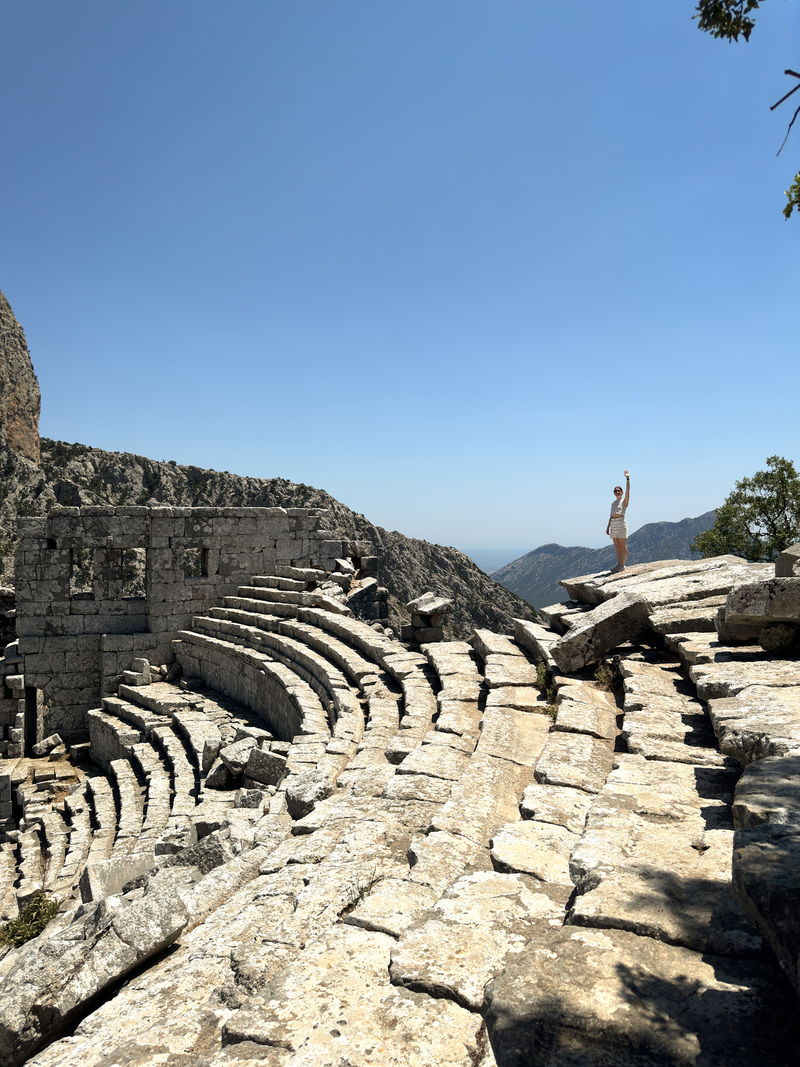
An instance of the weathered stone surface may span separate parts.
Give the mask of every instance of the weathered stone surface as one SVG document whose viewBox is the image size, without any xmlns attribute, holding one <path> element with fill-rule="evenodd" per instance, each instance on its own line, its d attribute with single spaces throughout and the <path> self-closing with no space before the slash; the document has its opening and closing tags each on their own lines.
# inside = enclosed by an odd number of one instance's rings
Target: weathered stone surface
<svg viewBox="0 0 800 1067">
<path fill-rule="evenodd" d="M 486 704 L 487 708 L 499 707 L 504 708 L 513 708 L 523 711 L 537 713 L 545 713 L 548 703 L 546 699 L 535 686 L 526 685 L 524 686 L 504 686 L 492 689 L 489 693 Z M 436 727 L 441 728 L 438 722 Z"/>
<path fill-rule="evenodd" d="M 737 829 L 747 829 L 766 823 L 773 823 L 800 826 L 800 755 L 788 757 L 767 757 L 746 767 L 736 786 L 732 810 L 734 825 Z"/>
<path fill-rule="evenodd" d="M 709 715 L 722 752 L 746 764 L 768 756 L 783 755 L 800 750 L 800 685 L 793 686 L 750 685 L 742 688 L 735 696 L 708 700 Z"/>
<path fill-rule="evenodd" d="M 487 708 L 484 713 L 481 732 L 477 750 L 482 757 L 488 755 L 506 759 L 524 766 L 533 767 L 540 755 L 548 738 L 550 722 L 546 716 L 532 714 L 510 708 Z"/>
<path fill-rule="evenodd" d="M 620 756 L 618 765 L 592 807 L 581 839 L 570 855 L 570 871 L 579 891 L 570 919 L 576 924 L 623 929 L 720 955 L 755 955 L 761 951 L 760 938 L 730 896 L 730 859 L 733 831 L 728 807 L 735 778 L 734 772 L 674 763 L 654 763 L 635 756 Z"/>
<path fill-rule="evenodd" d="M 140 899 L 125 900 L 115 897 L 106 898 L 86 917 L 40 944 L 35 939 L 15 954 L 3 976 L 3 996 L 0 1005 L 0 1055 L 6 1064 L 18 1063 L 54 1028 L 65 1023 L 84 1002 L 124 976 L 139 963 L 172 943 L 180 934 L 187 922 L 187 911 L 177 892 L 168 885 Z"/>
<path fill-rule="evenodd" d="M 751 622 L 754 618 L 764 622 L 800 622 L 800 577 L 775 577 L 736 586 L 728 595 L 725 607 L 725 622 Z"/>
<path fill-rule="evenodd" d="M 636 637 L 645 630 L 650 606 L 646 600 L 633 594 L 623 593 L 582 616 L 552 647 L 552 655 L 560 670 L 567 672 L 576 671 L 609 652 L 617 646 Z"/>
<path fill-rule="evenodd" d="M 0 426 L 10 446 L 38 466 L 40 461 L 39 420 L 41 399 L 39 386 L 33 367 L 22 327 L 17 321 L 5 296 L 0 291 Z"/>
<path fill-rule="evenodd" d="M 769 623 L 763 626 L 758 637 L 758 643 L 766 652 L 787 652 L 797 644 L 800 633 L 800 626 L 790 623 L 782 623 Z"/>
<path fill-rule="evenodd" d="M 405 930 L 424 915 L 436 902 L 440 894 L 429 886 L 411 879 L 398 877 L 387 877 L 379 881 L 344 920 L 348 924 L 370 930 L 386 933 L 396 938 Z"/>
<path fill-rule="evenodd" d="M 697 688 L 698 697 L 706 700 L 737 695 L 750 686 L 791 687 L 800 688 L 800 661 L 791 661 L 769 658 L 765 654 L 763 659 L 720 659 L 711 663 L 697 663 L 690 668 L 690 676 Z"/>
<path fill-rule="evenodd" d="M 248 762 L 250 753 L 258 745 L 253 737 L 245 737 L 233 744 L 222 747 L 219 752 L 219 757 L 228 768 L 234 777 L 241 775 Z"/>
<path fill-rule="evenodd" d="M 312 810 L 317 802 L 325 799 L 333 794 L 334 784 L 328 776 L 318 769 L 312 769 L 293 776 L 286 786 L 286 803 L 290 816 L 295 819 L 304 817 Z"/>
<path fill-rule="evenodd" d="M 602 704 L 596 701 L 589 702 L 566 695 L 560 688 L 558 708 L 554 728 L 559 731 L 588 734 L 602 740 L 613 741 L 617 733 L 617 707 L 606 702 Z"/>
<path fill-rule="evenodd" d="M 485 667 L 485 682 L 489 689 L 500 687 L 529 685 L 535 687 L 537 679 L 537 669 L 521 655 L 511 656 L 492 653 L 487 657 Z"/>
<path fill-rule="evenodd" d="M 461 777 L 470 757 L 465 753 L 457 749 L 443 745 L 422 745 L 409 754 L 397 770 L 397 775 L 416 774 L 423 774 L 452 781 L 456 781 Z"/>
<path fill-rule="evenodd" d="M 267 748 L 260 748 L 251 746 L 244 768 L 244 776 L 267 785 L 279 785 L 286 773 L 287 757 L 281 753 Z"/>
<path fill-rule="evenodd" d="M 578 839 L 578 835 L 562 826 L 530 821 L 524 821 L 505 825 L 493 836 L 491 844 L 491 857 L 496 870 L 529 875 L 543 882 L 560 884 L 572 887 L 569 871 L 569 856 Z"/>
<path fill-rule="evenodd" d="M 724 606 L 726 596 L 721 595 L 683 603 L 675 603 L 655 610 L 651 613 L 649 622 L 652 629 L 658 634 L 711 632 L 715 632 L 715 622 L 720 608 Z"/>
<path fill-rule="evenodd" d="M 775 577 L 785 577 L 800 576 L 800 543 L 787 547 L 775 560 Z"/>
<path fill-rule="evenodd" d="M 520 951 L 544 921 L 552 920 L 560 924 L 563 910 L 544 894 L 534 894 L 518 876 L 491 872 L 471 874 L 460 879 L 445 892 L 426 919 L 403 933 L 392 951 L 390 972 L 393 983 L 424 991 L 437 997 L 451 998 L 475 1011 L 479 1010 L 483 1002 L 485 983 L 501 971 L 507 955 Z"/>
<path fill-rule="evenodd" d="M 431 887 L 438 895 L 461 875 L 482 871 L 492 871 L 488 848 L 460 835 L 439 831 L 414 837 L 408 851 L 408 860 L 411 866 L 408 878 Z"/>
<path fill-rule="evenodd" d="M 493 833 L 502 825 L 515 819 L 518 814 L 518 796 L 528 783 L 530 770 L 508 760 L 487 756 L 483 758 L 473 757 L 461 778 L 453 783 L 449 800 L 432 818 L 430 828 L 464 836 L 486 846 Z"/>
<path fill-rule="evenodd" d="M 782 986 L 777 969 L 764 964 L 704 956 L 648 938 L 621 931 L 590 930 L 568 927 L 544 929 L 522 952 L 507 959 L 504 973 L 488 984 L 484 1010 L 498 1067 L 527 1067 L 534 1063 L 550 1067 L 648 1067 L 655 1065 L 718 1065 L 748 1062 L 788 1067 L 797 1053 L 797 1011 L 787 984 Z"/>
<path fill-rule="evenodd" d="M 800 829 L 795 825 L 789 826 L 776 823 L 769 823 L 752 828 L 736 831 L 733 855 L 733 885 L 736 898 L 758 927 L 777 957 L 798 994 L 800 994 Z"/>
<path fill-rule="evenodd" d="M 535 781 L 548 785 L 578 788 L 590 793 L 599 792 L 612 768 L 613 756 L 610 745 L 589 735 L 555 732 L 550 734 L 535 770 Z"/>
<path fill-rule="evenodd" d="M 525 788 L 520 808 L 523 819 L 534 819 L 540 822 L 563 827 L 579 835 L 584 827 L 587 815 L 594 801 L 594 795 L 586 792 L 582 789 L 533 783 Z"/>
<path fill-rule="evenodd" d="M 343 925 L 313 942 L 258 995 L 250 998 L 224 1025 L 226 1044 L 249 1041 L 302 1054 L 306 1064 L 379 1062 L 387 1067 L 462 1067 L 482 1049 L 482 1019 L 448 1000 L 436 1000 L 389 984 L 386 979 L 393 939 L 383 934 Z"/>
</svg>

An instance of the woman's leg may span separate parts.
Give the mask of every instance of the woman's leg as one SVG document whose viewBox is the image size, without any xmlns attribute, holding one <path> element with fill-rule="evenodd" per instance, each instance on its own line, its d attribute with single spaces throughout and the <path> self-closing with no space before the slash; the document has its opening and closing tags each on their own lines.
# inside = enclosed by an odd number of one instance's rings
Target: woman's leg
<svg viewBox="0 0 800 1067">
<path fill-rule="evenodd" d="M 627 556 L 627 538 L 612 538 L 617 556 L 617 567 L 624 567 Z"/>
</svg>

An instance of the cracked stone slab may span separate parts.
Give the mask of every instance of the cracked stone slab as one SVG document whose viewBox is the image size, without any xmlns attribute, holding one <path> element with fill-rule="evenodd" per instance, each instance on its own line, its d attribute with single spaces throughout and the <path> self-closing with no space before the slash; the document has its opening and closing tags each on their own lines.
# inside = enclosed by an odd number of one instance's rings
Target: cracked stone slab
<svg viewBox="0 0 800 1067">
<path fill-rule="evenodd" d="M 561 826 L 533 821 L 523 821 L 505 825 L 493 835 L 491 846 L 492 862 L 497 870 L 528 875 L 542 882 L 553 883 L 573 888 L 569 870 L 569 858 L 572 850 L 579 840 L 579 835 Z"/>
<path fill-rule="evenodd" d="M 501 971 L 508 956 L 522 950 L 527 942 L 549 921 L 561 924 L 564 910 L 543 893 L 533 893 L 519 876 L 492 872 L 467 875 L 456 882 L 446 891 L 426 918 L 403 933 L 392 951 L 390 972 L 393 983 L 425 992 L 434 997 L 452 999 L 477 1012 L 483 1003 L 485 983 Z"/>
<path fill-rule="evenodd" d="M 481 756 L 488 755 L 505 759 L 526 766 L 533 767 L 540 755 L 548 738 L 550 723 L 549 718 L 541 715 L 534 715 L 511 708 L 487 708 L 484 713 L 481 732 L 477 748 Z"/>
<path fill-rule="evenodd" d="M 385 877 L 375 884 L 368 893 L 343 920 L 347 924 L 388 934 L 395 938 L 431 909 L 441 895 L 438 891 L 418 881 L 401 877 Z"/>
<path fill-rule="evenodd" d="M 526 658 L 520 653 L 514 656 L 491 653 L 486 657 L 484 680 L 489 689 L 511 686 L 527 686 L 535 687 L 537 682 L 537 668 L 528 662 Z"/>
<path fill-rule="evenodd" d="M 414 837 L 408 849 L 407 857 L 411 867 L 407 877 L 435 890 L 438 897 L 447 886 L 463 875 L 480 871 L 490 872 L 492 868 L 488 848 L 467 838 L 442 831 L 437 831 Z"/>
<path fill-rule="evenodd" d="M 699 955 L 689 950 L 617 930 L 592 930 L 567 927 L 546 929 L 520 953 L 508 959 L 503 973 L 487 985 L 484 1012 L 498 1064 L 508 1067 L 618 1067 L 752 1063 L 789 1067 L 796 1055 L 798 1036 L 796 1001 L 774 965 Z"/>
<path fill-rule="evenodd" d="M 521 818 L 563 827 L 576 834 L 580 834 L 584 828 L 587 815 L 594 802 L 594 796 L 581 789 L 533 783 L 525 788 L 520 806 Z"/>
<path fill-rule="evenodd" d="M 544 713 L 549 703 L 536 686 L 516 686 L 508 685 L 490 689 L 485 708 L 506 707 L 528 712 L 539 713 Z"/>
<path fill-rule="evenodd" d="M 613 753 L 609 744 L 589 735 L 558 732 L 553 732 L 549 736 L 535 770 L 535 781 L 548 785 L 573 787 L 592 793 L 599 792 L 613 766 Z"/>
<path fill-rule="evenodd" d="M 603 706 L 595 702 L 590 703 L 564 695 L 559 690 L 559 701 L 555 724 L 555 730 L 565 732 L 587 734 L 604 741 L 613 741 L 617 734 L 617 708 L 607 703 Z"/>
<path fill-rule="evenodd" d="M 460 1067 L 478 1060 L 484 1049 L 482 1017 L 447 1000 L 438 1000 L 389 984 L 387 971 L 394 940 L 387 935 L 346 925 L 338 927 L 311 944 L 258 995 L 252 997 L 224 1023 L 224 1040 L 227 1045 L 248 1041 L 270 1048 L 282 1048 L 294 1054 L 294 1062 L 310 1064 L 378 1063 L 385 1067 Z"/>
<path fill-rule="evenodd" d="M 55 1027 L 63 1025 L 83 1003 L 126 975 L 138 964 L 174 942 L 188 923 L 188 913 L 176 888 L 166 885 L 139 899 L 109 897 L 100 902 L 85 918 L 40 943 L 37 939 L 29 943 L 7 961 L 9 965 L 3 976 L 3 994 L 0 1006 L 0 1055 L 5 1063 L 17 1062 Z"/>
<path fill-rule="evenodd" d="M 743 688 L 735 696 L 709 700 L 709 714 L 722 752 L 746 764 L 768 756 L 785 755 L 800 750 L 800 685 L 791 686 L 752 685 Z"/>
<path fill-rule="evenodd" d="M 431 819 L 430 828 L 463 836 L 483 845 L 488 845 L 489 840 L 498 827 L 519 817 L 518 799 L 530 779 L 532 771 L 510 761 L 489 756 L 481 758 L 474 756 L 462 777 L 453 784 L 450 799 Z"/>
<path fill-rule="evenodd" d="M 397 776 L 412 775 L 428 775 L 432 777 L 455 781 L 461 778 L 469 762 L 470 756 L 456 748 L 440 745 L 423 745 L 411 752 L 397 768 L 396 772 Z"/>
</svg>

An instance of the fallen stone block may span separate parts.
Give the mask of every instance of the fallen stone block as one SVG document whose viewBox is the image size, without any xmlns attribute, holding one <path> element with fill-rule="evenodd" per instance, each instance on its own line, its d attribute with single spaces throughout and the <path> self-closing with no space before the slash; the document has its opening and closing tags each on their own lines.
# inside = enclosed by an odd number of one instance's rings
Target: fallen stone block
<svg viewBox="0 0 800 1067">
<path fill-rule="evenodd" d="M 584 614 L 552 647 L 552 655 L 559 669 L 567 673 L 576 671 L 611 651 L 620 644 L 638 637 L 647 627 L 650 606 L 647 601 L 637 595 L 622 593 L 591 611 Z"/>
<path fill-rule="evenodd" d="M 318 801 L 323 800 L 331 796 L 334 790 L 334 782 L 320 770 L 314 769 L 293 776 L 289 781 L 286 788 L 286 802 L 289 813 L 293 819 L 302 818 L 310 813 Z"/>
<path fill-rule="evenodd" d="M 244 777 L 268 785 L 276 786 L 280 784 L 286 774 L 287 757 L 278 751 L 271 748 L 265 748 L 251 747 L 244 769 Z"/>
<path fill-rule="evenodd" d="M 31 752 L 34 757 L 43 757 L 47 755 L 55 749 L 63 745 L 62 740 L 58 733 L 54 733 L 36 744 L 32 747 Z"/>
</svg>

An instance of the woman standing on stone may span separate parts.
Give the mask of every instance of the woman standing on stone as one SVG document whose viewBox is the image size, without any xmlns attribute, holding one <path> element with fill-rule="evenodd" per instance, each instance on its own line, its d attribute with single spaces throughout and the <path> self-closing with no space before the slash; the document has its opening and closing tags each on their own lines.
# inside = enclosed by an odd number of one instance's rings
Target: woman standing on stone
<svg viewBox="0 0 800 1067">
<path fill-rule="evenodd" d="M 619 486 L 615 487 L 609 520 L 605 534 L 612 537 L 617 556 L 617 564 L 610 573 L 618 573 L 624 570 L 628 553 L 627 546 L 628 531 L 625 517 L 630 495 L 630 479 L 629 472 L 625 470 L 626 487 L 623 500 L 623 489 Z"/>
</svg>

